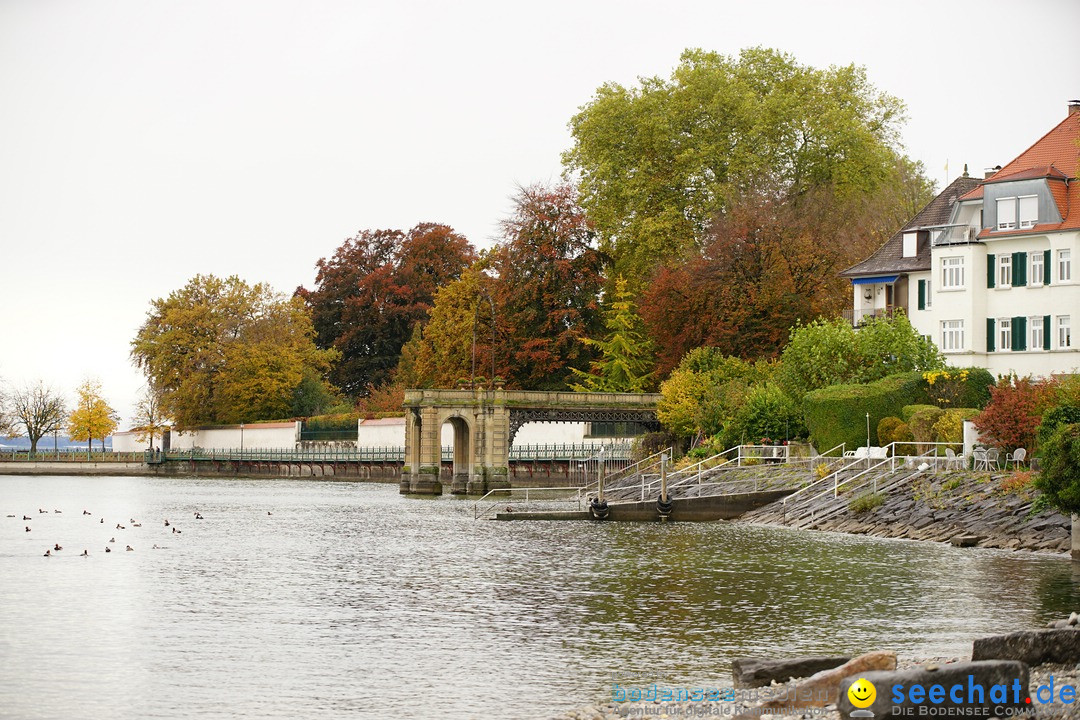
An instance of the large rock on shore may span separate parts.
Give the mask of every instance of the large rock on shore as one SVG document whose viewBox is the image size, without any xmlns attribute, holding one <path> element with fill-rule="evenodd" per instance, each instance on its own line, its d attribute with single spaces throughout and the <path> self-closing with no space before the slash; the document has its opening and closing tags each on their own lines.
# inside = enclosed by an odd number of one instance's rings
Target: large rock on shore
<svg viewBox="0 0 1080 720">
<path fill-rule="evenodd" d="M 1069 628 L 1025 631 L 976 639 L 973 644 L 972 659 L 976 661 L 997 659 L 1018 661 L 1033 665 L 1048 663 L 1080 663 L 1080 631 L 1073 626 Z"/>
<path fill-rule="evenodd" d="M 838 709 L 843 720 L 849 720 L 856 709 L 847 694 L 849 686 L 862 679 L 874 684 L 876 695 L 873 703 L 864 709 L 873 712 L 876 718 L 923 716 L 931 708 L 935 716 L 962 715 L 983 718 L 996 717 L 995 708 L 1005 709 L 1003 715 L 1015 717 L 1019 711 L 1031 708 L 1029 693 L 1029 669 L 1025 663 L 1014 661 L 983 661 L 940 665 L 928 665 L 900 671 L 857 673 L 845 678 L 839 687 Z M 902 685 L 903 702 L 893 703 L 896 685 Z M 982 686 L 982 692 L 970 690 L 969 686 Z M 910 693 L 913 686 L 920 686 L 922 691 L 914 693 Z M 959 703 L 954 700 L 953 692 L 962 699 Z M 959 684 L 960 690 L 952 691 Z M 971 708 L 982 708 L 978 712 Z M 1004 686 L 995 690 L 995 686 Z"/>
<path fill-rule="evenodd" d="M 734 716 L 734 720 L 761 720 L 764 709 L 779 710 L 797 708 L 820 707 L 837 703 L 840 684 L 845 678 L 875 671 L 896 670 L 896 653 L 889 651 L 875 651 L 857 657 L 838 667 L 819 672 L 793 686 L 784 698 L 770 700 L 743 713 Z"/>
<path fill-rule="evenodd" d="M 768 686 L 774 681 L 778 683 L 785 683 L 794 678 L 808 677 L 824 670 L 835 668 L 849 661 L 851 657 L 828 657 L 814 656 L 780 660 L 761 658 L 739 658 L 734 660 L 732 664 L 733 683 L 735 688 L 748 688 Z"/>
</svg>

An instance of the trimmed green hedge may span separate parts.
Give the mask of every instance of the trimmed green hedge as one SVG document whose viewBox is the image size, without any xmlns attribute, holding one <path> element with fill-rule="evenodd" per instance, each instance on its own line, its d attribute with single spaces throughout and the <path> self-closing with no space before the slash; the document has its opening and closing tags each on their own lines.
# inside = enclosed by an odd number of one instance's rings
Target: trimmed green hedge
<svg viewBox="0 0 1080 720">
<path fill-rule="evenodd" d="M 804 417 L 812 440 L 819 451 L 824 451 L 842 443 L 851 449 L 865 445 L 867 440 L 866 413 L 870 415 L 871 445 L 877 445 L 877 424 L 885 417 L 900 416 L 905 406 L 926 403 L 928 399 L 921 373 L 915 372 L 895 375 L 864 385 L 836 385 L 809 392 L 804 399 Z"/>
<path fill-rule="evenodd" d="M 968 375 L 967 380 L 956 404 L 958 409 L 969 408 L 984 409 L 991 399 L 990 388 L 996 385 L 994 376 L 985 368 L 968 368 Z"/>
<path fill-rule="evenodd" d="M 939 409 L 937 406 L 929 404 L 914 404 L 903 407 L 901 411 L 901 417 L 905 423 L 910 423 L 913 416 L 920 411 L 928 409 Z"/>
</svg>

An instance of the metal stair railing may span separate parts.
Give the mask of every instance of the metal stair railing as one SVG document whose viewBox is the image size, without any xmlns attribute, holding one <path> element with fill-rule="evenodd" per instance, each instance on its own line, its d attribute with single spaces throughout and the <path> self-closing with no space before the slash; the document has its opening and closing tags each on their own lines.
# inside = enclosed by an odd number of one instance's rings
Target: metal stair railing
<svg viewBox="0 0 1080 720">
<path fill-rule="evenodd" d="M 528 505 L 531 499 L 541 500 L 535 496 L 541 493 L 560 492 L 560 491 L 570 493 L 566 498 L 542 498 L 547 501 L 554 502 L 576 503 L 578 510 L 582 509 L 582 499 L 579 492 L 580 486 L 566 486 L 566 487 L 518 488 L 498 488 L 490 490 L 474 502 L 473 507 L 474 520 L 487 515 L 498 506 L 505 504 L 509 505 Z M 491 501 L 490 499 L 499 494 L 507 494 L 507 499 Z M 516 493 L 524 495 L 523 499 L 515 500 L 512 496 Z M 490 503 L 481 510 L 481 505 L 486 502 Z"/>
<path fill-rule="evenodd" d="M 642 484 L 646 472 L 659 466 L 662 455 L 667 454 L 669 458 L 674 449 L 669 446 L 637 462 L 625 467 L 608 477 L 604 481 L 606 496 L 609 492 L 617 493 L 630 487 L 637 487 Z M 589 498 L 598 493 L 598 482 L 594 480 L 579 488 L 579 493 L 583 498 Z"/>
<path fill-rule="evenodd" d="M 848 506 L 848 501 L 844 498 L 836 498 L 837 502 L 833 502 L 829 507 L 823 508 L 819 517 L 817 508 L 810 507 L 810 522 L 804 526 L 801 519 L 796 521 L 796 527 L 802 529 L 809 529 L 845 511 Z M 920 465 L 912 472 L 886 484 L 879 489 L 886 493 L 924 474 L 928 468 L 924 468 Z M 851 493 L 873 483 L 873 492 L 879 492 L 878 480 L 882 477 L 878 474 L 857 486 L 850 488 Z"/>
<path fill-rule="evenodd" d="M 934 446 L 931 450 L 917 456 L 895 455 L 896 448 L 900 445 L 909 445 L 909 442 L 894 442 L 885 446 L 887 457 L 857 473 L 841 481 L 839 476 L 843 471 L 863 462 L 869 462 L 869 458 L 857 458 L 854 463 L 849 464 L 831 475 L 783 499 L 782 507 L 785 520 L 787 516 L 788 501 L 797 495 L 826 480 L 833 478 L 832 494 L 834 498 L 838 498 L 840 488 L 887 465 L 891 466 L 888 472 L 895 474 L 897 461 L 924 460 L 910 477 L 923 473 L 932 466 L 936 469 L 937 459 L 937 446 L 944 445 L 949 446 L 957 443 L 926 443 Z M 828 488 L 799 502 L 809 508 L 813 517 L 815 510 L 812 503 L 830 492 Z M 878 488 L 877 482 L 882 473 L 877 473 L 865 482 L 851 489 L 856 490 L 873 483 L 873 492 L 877 492 Z M 797 527 L 801 519 L 795 519 Z M 934 464 L 924 462 L 930 459 Z M 894 483 L 887 487 L 896 487 Z M 932 458 L 929 453 L 935 453 Z"/>
</svg>

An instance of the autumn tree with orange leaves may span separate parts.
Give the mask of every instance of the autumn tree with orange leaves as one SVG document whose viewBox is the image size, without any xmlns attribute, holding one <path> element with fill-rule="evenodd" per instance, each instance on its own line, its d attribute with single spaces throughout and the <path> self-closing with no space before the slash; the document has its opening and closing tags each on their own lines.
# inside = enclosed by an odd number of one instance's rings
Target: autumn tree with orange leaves
<svg viewBox="0 0 1080 720">
<path fill-rule="evenodd" d="M 399 360 L 402 348 L 417 324 L 426 322 L 437 289 L 456 279 L 475 258 L 475 251 L 465 238 L 446 225 L 422 222 L 405 233 L 399 230 L 365 230 L 346 240 L 330 258 L 319 259 L 315 289 L 298 288 L 296 294 L 304 299 L 311 311 L 318 347 L 339 350 L 341 357 L 331 373 L 330 380 L 352 398 L 365 396 L 388 381 Z"/>
</svg>

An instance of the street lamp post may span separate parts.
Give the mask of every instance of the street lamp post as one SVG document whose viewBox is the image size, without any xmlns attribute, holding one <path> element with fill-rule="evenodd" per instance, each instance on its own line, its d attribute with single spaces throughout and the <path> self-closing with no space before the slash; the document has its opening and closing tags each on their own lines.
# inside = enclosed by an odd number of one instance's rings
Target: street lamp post
<svg viewBox="0 0 1080 720">
<path fill-rule="evenodd" d="M 493 300 L 489 292 L 485 288 L 480 287 L 477 294 L 481 293 L 488 299 L 491 313 L 491 327 L 492 331 L 491 354 L 491 365 L 492 365 L 490 382 L 494 385 L 495 373 L 495 351 L 496 333 L 495 308 Z M 474 309 L 474 321 L 472 331 L 472 376 L 469 383 L 475 381 L 476 375 L 476 361 L 477 339 L 476 334 L 479 317 L 479 309 L 480 305 L 478 301 Z"/>
</svg>

